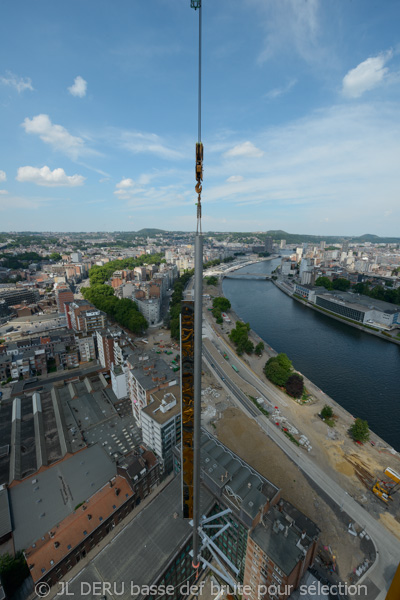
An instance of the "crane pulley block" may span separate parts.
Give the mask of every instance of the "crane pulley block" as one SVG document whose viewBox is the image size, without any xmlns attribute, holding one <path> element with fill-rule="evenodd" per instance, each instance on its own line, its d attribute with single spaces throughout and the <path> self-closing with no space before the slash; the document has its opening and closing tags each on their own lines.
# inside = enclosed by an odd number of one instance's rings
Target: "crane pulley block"
<svg viewBox="0 0 400 600">
<path fill-rule="evenodd" d="M 197 182 L 200 183 L 203 179 L 203 144 L 201 143 L 196 143 L 196 169 L 195 173 Z"/>
<path fill-rule="evenodd" d="M 191 0 L 191 7 L 197 10 L 197 8 L 201 8 L 201 0 Z"/>
</svg>

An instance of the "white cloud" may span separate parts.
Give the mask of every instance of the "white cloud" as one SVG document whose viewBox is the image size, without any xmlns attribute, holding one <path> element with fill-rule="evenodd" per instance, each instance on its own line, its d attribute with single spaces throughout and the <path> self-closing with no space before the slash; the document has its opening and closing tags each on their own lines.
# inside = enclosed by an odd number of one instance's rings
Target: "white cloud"
<svg viewBox="0 0 400 600">
<path fill-rule="evenodd" d="M 388 68 L 384 66 L 391 57 L 393 52 L 388 52 L 378 56 L 369 58 L 347 73 L 343 79 L 342 91 L 345 96 L 353 98 L 358 98 L 365 92 L 374 88 L 383 81 L 388 72 Z"/>
<path fill-rule="evenodd" d="M 135 185 L 133 180 L 129 178 L 125 178 L 127 179 L 122 179 L 116 186 L 117 189 L 124 189 L 131 188 Z"/>
<path fill-rule="evenodd" d="M 1 189 L 0 191 L 0 195 L 7 195 L 9 192 L 6 190 Z"/>
<path fill-rule="evenodd" d="M 74 84 L 68 88 L 69 93 L 74 96 L 82 98 L 86 95 L 87 87 L 87 83 L 81 76 L 77 76 L 74 81 Z"/>
<path fill-rule="evenodd" d="M 18 94 L 28 89 L 32 91 L 34 90 L 31 79 L 27 77 L 25 78 L 19 77 L 11 72 L 7 72 L 7 77 L 0 77 L 0 82 L 4 85 L 10 86 L 17 90 Z"/>
<path fill-rule="evenodd" d="M 170 147 L 157 135 L 152 133 L 124 131 L 120 134 L 119 142 L 121 146 L 135 154 L 139 154 L 144 153 L 149 154 L 153 154 L 165 159 L 172 160 L 180 159 L 184 157 L 182 153 Z"/>
<path fill-rule="evenodd" d="M 237 183 L 243 181 L 243 176 L 239 175 L 233 175 L 226 179 L 227 182 L 232 183 Z"/>
<path fill-rule="evenodd" d="M 293 51 L 305 61 L 314 63 L 321 60 L 321 55 L 324 51 L 319 42 L 320 32 L 320 24 L 319 20 L 320 4 L 319 0 L 309 0 L 301 2 L 297 0 L 280 0 L 276 2 L 269 2 L 265 0 L 246 0 L 252 11 L 256 10 L 259 16 L 258 20 L 265 33 L 264 46 L 258 58 L 258 62 L 262 64 L 277 55 L 281 56 L 286 53 Z"/>
<path fill-rule="evenodd" d="M 39 135 L 40 139 L 46 143 L 50 144 L 54 148 L 65 153 L 75 159 L 81 154 L 90 152 L 85 147 L 83 138 L 71 135 L 63 126 L 52 123 L 48 115 L 44 114 L 40 114 L 30 119 L 26 117 L 22 125 L 27 133 Z"/>
<path fill-rule="evenodd" d="M 271 90 L 265 94 L 265 97 L 269 99 L 274 99 L 279 97 L 287 93 L 296 85 L 297 81 L 296 79 L 293 79 L 289 81 L 287 85 L 281 88 L 276 88 Z"/>
<path fill-rule="evenodd" d="M 238 157 L 252 157 L 257 158 L 263 156 L 263 151 L 259 149 L 250 141 L 246 141 L 233 147 L 233 148 L 225 152 L 224 156 L 229 158 Z"/>
<path fill-rule="evenodd" d="M 6 173 L 4 171 L 0 170 L 0 182 L 5 182 L 7 180 Z"/>
<path fill-rule="evenodd" d="M 49 187 L 74 187 L 83 185 L 85 178 L 80 175 L 67 176 L 63 168 L 58 168 L 51 171 L 49 167 L 45 166 L 41 168 L 37 168 L 29 166 L 19 167 L 16 179 L 20 182 L 25 182 L 34 183 L 37 185 Z"/>
</svg>

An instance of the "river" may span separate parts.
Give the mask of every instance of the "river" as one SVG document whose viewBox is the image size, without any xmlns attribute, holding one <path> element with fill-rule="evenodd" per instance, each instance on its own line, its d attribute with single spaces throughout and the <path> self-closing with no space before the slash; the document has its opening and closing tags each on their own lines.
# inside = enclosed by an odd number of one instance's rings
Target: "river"
<svg viewBox="0 0 400 600">
<path fill-rule="evenodd" d="M 400 388 L 399 384 L 400 346 L 387 342 L 305 307 L 282 292 L 270 281 L 224 279 L 222 292 L 230 300 L 233 310 L 269 345 L 278 352 L 285 352 L 292 361 L 295 368 L 311 380 L 324 392 L 331 397 L 353 415 L 367 420 L 371 429 L 400 452 Z M 280 258 L 253 264 L 244 268 L 244 272 L 269 273 L 280 263 Z"/>
</svg>

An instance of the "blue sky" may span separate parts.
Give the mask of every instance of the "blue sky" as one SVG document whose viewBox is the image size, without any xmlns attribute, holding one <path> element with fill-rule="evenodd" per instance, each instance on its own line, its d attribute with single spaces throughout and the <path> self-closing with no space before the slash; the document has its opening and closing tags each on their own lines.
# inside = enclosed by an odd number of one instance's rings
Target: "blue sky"
<svg viewBox="0 0 400 600">
<path fill-rule="evenodd" d="M 321 235 L 400 235 L 400 2 L 394 0 L 203 0 L 203 138 L 204 148 L 203 227 L 205 231 L 262 231 L 273 229 Z M 24 230 L 59 231 L 138 230 L 143 227 L 190 231 L 195 228 L 194 149 L 197 136 L 197 47 L 198 13 L 190 8 L 190 0 L 43 0 L 36 2 L 2 0 L 0 12 L 0 231 Z"/>
</svg>

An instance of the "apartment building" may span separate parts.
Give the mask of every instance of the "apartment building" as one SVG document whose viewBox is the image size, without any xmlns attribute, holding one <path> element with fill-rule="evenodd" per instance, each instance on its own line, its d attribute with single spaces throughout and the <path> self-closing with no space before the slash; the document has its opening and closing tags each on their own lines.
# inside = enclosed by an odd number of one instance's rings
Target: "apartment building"
<svg viewBox="0 0 400 600">
<path fill-rule="evenodd" d="M 129 369 L 128 374 L 128 390 L 132 405 L 132 409 L 134 417 L 138 426 L 141 427 L 141 415 L 142 409 L 146 407 L 150 400 L 150 395 L 158 390 L 177 385 L 176 375 L 170 368 L 165 361 L 159 358 L 155 359 L 142 356 L 132 355 L 128 358 L 128 366 L 130 361 L 134 361 L 134 368 Z"/>
<path fill-rule="evenodd" d="M 96 331 L 97 344 L 98 352 L 98 356 L 101 366 L 109 370 L 111 366 L 115 361 L 114 354 L 114 336 L 107 330 L 103 329 Z"/>
<path fill-rule="evenodd" d="M 37 289 L 20 288 L 16 288 L 11 290 L 0 291 L 0 299 L 4 300 L 7 306 L 11 306 L 19 304 L 25 302 L 29 304 L 34 304 L 40 300 L 40 295 Z"/>
<path fill-rule="evenodd" d="M 150 394 L 150 403 L 141 411 L 143 442 L 150 448 L 162 459 L 164 472 L 169 474 L 173 469 L 173 448 L 180 443 L 181 435 L 180 387 L 177 385 Z"/>
<path fill-rule="evenodd" d="M 55 293 L 57 305 L 58 310 L 60 314 L 65 314 L 65 303 L 68 302 L 70 303 L 74 301 L 74 295 L 69 286 L 58 286 Z"/>
<path fill-rule="evenodd" d="M 94 338 L 91 334 L 87 336 L 76 336 L 75 339 L 77 348 L 79 352 L 80 362 L 84 363 L 85 362 L 89 362 L 96 359 L 96 352 Z"/>
<path fill-rule="evenodd" d="M 268 512 L 262 515 L 258 524 L 249 531 L 247 546 L 244 577 L 244 586 L 249 586 L 251 593 L 246 595 L 247 600 L 260 600 L 260 596 L 266 600 L 284 600 L 290 596 L 293 591 L 299 587 L 302 578 L 308 568 L 313 564 L 317 551 L 317 543 L 320 532 L 319 528 L 309 519 L 289 503 L 281 499 L 278 504 L 270 508 Z M 265 592 L 260 594 L 260 590 Z"/>
<path fill-rule="evenodd" d="M 67 323 L 67 327 L 74 330 L 77 333 L 83 333 L 87 334 L 95 332 L 98 329 L 103 329 L 106 324 L 106 315 L 97 309 L 90 303 L 85 300 L 75 300 L 72 302 L 65 302 L 65 311 Z"/>
<path fill-rule="evenodd" d="M 147 321 L 149 325 L 154 325 L 160 322 L 160 310 L 161 306 L 160 299 L 156 298 L 151 299 L 135 299 L 135 301 L 141 314 L 142 314 Z"/>
<path fill-rule="evenodd" d="M 128 384 L 126 372 L 128 368 L 118 365 L 112 364 L 110 371 L 111 377 L 112 389 L 114 393 L 118 400 L 128 397 Z"/>
</svg>

